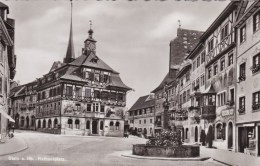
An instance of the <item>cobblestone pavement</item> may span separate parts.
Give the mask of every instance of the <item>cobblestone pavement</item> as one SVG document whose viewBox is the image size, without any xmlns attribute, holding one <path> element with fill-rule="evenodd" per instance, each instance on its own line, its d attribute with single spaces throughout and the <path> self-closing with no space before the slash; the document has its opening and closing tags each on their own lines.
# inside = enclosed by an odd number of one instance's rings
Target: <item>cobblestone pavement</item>
<svg viewBox="0 0 260 166">
<path fill-rule="evenodd" d="M 34 166 L 71 165 L 75 166 L 80 165 L 101 166 L 105 165 L 118 166 L 143 166 L 147 165 L 152 166 L 198 166 L 216 166 L 221 164 L 212 160 L 200 161 L 168 161 L 156 160 L 134 159 L 121 156 L 120 151 L 131 150 L 132 144 L 143 143 L 147 141 L 140 138 L 135 137 L 125 138 L 103 137 L 90 136 L 86 137 L 78 136 L 68 136 L 56 135 L 41 133 L 24 131 L 15 134 L 16 137 L 20 137 L 24 139 L 28 144 L 29 148 L 21 152 L 0 157 L 0 166 L 15 166 L 19 165 L 30 166 Z"/>
</svg>

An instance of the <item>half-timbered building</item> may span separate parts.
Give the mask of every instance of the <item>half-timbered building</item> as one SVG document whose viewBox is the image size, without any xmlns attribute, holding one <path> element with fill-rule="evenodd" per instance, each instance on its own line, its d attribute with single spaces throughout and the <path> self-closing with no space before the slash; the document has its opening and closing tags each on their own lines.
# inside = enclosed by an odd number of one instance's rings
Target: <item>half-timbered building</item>
<svg viewBox="0 0 260 166">
<path fill-rule="evenodd" d="M 126 103 L 126 93 L 131 89 L 122 82 L 118 72 L 114 70 L 96 55 L 96 42 L 93 37 L 93 31 L 90 27 L 89 33 L 89 37 L 85 40 L 81 55 L 75 59 L 72 28 L 72 22 L 71 22 L 69 42 L 66 55 L 63 62 L 54 62 L 49 72 L 42 77 L 37 79 L 38 83 L 37 90 L 36 128 L 40 131 L 52 133 L 66 134 L 87 135 L 114 136 L 123 136 L 124 124 L 123 115 Z"/>
</svg>

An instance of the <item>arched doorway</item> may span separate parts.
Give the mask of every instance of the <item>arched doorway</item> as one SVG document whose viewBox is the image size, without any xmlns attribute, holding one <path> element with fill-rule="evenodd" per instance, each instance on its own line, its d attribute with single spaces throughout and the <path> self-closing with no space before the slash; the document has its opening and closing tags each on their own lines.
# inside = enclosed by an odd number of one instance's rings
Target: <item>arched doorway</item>
<svg viewBox="0 0 260 166">
<path fill-rule="evenodd" d="M 19 116 L 18 112 L 15 116 L 15 122 L 16 128 L 19 128 Z"/>
<path fill-rule="evenodd" d="M 57 128 L 58 126 L 58 121 L 56 117 L 54 120 L 54 128 Z"/>
<path fill-rule="evenodd" d="M 52 128 L 52 122 L 50 118 L 48 121 L 48 128 Z"/>
<path fill-rule="evenodd" d="M 43 123 L 43 128 L 46 128 L 46 120 L 44 118 Z"/>
<path fill-rule="evenodd" d="M 212 148 L 214 137 L 214 133 L 212 125 L 210 125 L 208 129 L 207 138 L 208 145 L 211 149 Z"/>
<path fill-rule="evenodd" d="M 97 134 L 97 124 L 98 124 L 96 120 L 95 120 L 93 121 L 92 122 L 92 134 Z"/>
<path fill-rule="evenodd" d="M 195 130 L 195 142 L 198 142 L 198 127 L 196 125 Z"/>
<path fill-rule="evenodd" d="M 41 128 L 41 120 L 38 120 L 38 128 Z"/>
<path fill-rule="evenodd" d="M 228 127 L 228 147 L 230 150 L 233 146 L 233 127 L 232 122 L 229 122 Z"/>
<path fill-rule="evenodd" d="M 31 116 L 31 127 L 34 127 L 35 125 L 35 116 Z"/>
<path fill-rule="evenodd" d="M 26 128 L 29 128 L 29 117 L 27 115 L 26 120 Z"/>
</svg>

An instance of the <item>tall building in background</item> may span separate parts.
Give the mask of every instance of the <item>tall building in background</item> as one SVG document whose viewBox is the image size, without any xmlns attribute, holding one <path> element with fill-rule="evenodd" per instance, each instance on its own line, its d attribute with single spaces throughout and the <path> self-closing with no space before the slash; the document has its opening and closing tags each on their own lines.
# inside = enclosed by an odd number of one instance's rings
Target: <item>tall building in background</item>
<svg viewBox="0 0 260 166">
<path fill-rule="evenodd" d="M 158 87 L 157 87 L 151 92 L 155 94 L 155 132 L 160 132 L 163 128 L 167 128 L 169 119 L 165 118 L 170 117 L 170 113 L 166 115 L 164 112 L 165 110 L 163 104 L 165 100 L 165 92 L 169 90 L 170 93 L 170 89 L 165 86 L 170 86 L 170 83 L 175 82 L 177 73 L 178 73 L 179 69 L 182 65 L 182 63 L 187 63 L 185 62 L 184 61 L 185 57 L 191 52 L 199 41 L 200 37 L 201 36 L 203 32 L 194 30 L 191 30 L 179 28 L 177 30 L 177 37 L 170 42 L 170 56 L 169 67 L 169 71 L 163 80 Z M 175 111 L 172 109 L 175 109 L 175 105 L 171 107 L 169 111 Z M 172 101 L 172 105 L 177 103 Z"/>
<path fill-rule="evenodd" d="M 1 40 L 0 45 L 0 95 L 0 124 L 1 142 L 5 142 L 5 137 L 7 132 L 7 128 L 9 121 L 15 121 L 11 118 L 10 113 L 11 115 L 11 110 L 8 105 L 10 102 L 8 99 L 9 95 L 10 79 L 13 79 L 15 75 L 16 59 L 16 57 L 14 53 L 14 42 L 15 22 L 12 18 L 8 18 L 9 10 L 8 6 L 0 2 L 0 36 Z"/>
</svg>

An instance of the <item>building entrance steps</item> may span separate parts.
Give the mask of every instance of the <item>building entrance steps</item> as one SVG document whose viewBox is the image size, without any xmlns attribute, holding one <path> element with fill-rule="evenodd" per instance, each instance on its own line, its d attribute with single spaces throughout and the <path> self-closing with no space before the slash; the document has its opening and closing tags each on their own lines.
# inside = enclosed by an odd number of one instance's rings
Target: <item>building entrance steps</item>
<svg viewBox="0 0 260 166">
<path fill-rule="evenodd" d="M 228 165 L 237 166 L 260 166 L 260 157 L 252 156 L 242 153 L 219 149 L 208 148 L 203 146 L 201 146 L 201 155 L 204 156 L 208 156 L 217 161 Z"/>
<path fill-rule="evenodd" d="M 28 147 L 27 143 L 23 140 L 24 139 L 18 136 L 15 136 L 19 134 L 15 132 L 13 138 L 6 138 L 6 142 L 4 143 L 0 143 L 0 156 L 8 155 L 16 153 L 27 149 Z"/>
</svg>

